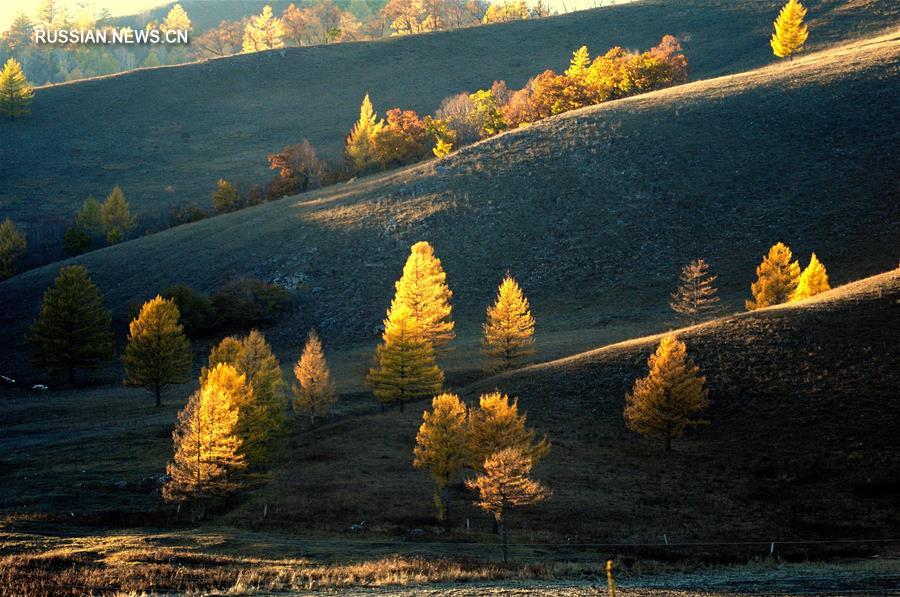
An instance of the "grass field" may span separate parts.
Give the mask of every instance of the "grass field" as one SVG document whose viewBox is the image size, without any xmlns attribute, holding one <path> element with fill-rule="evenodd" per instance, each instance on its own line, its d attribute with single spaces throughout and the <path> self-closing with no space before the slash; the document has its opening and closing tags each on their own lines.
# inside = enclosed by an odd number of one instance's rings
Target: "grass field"
<svg viewBox="0 0 900 597">
<path fill-rule="evenodd" d="M 32 250 L 27 264 L 45 263 L 59 255 L 63 229 L 88 195 L 103 196 L 120 183 L 140 219 L 140 231 L 160 228 L 173 204 L 196 202 L 207 208 L 218 177 L 255 182 L 268 177 L 266 155 L 305 137 L 329 156 L 338 157 L 344 137 L 357 116 L 361 97 L 370 92 L 379 110 L 401 105 L 428 114 L 448 95 L 487 86 L 499 78 L 516 87 L 546 68 L 563 69 L 572 50 L 585 43 L 596 53 L 615 45 L 646 49 L 670 32 L 683 40 L 693 79 L 738 72 L 773 62 L 767 41 L 780 0 L 737 2 L 730 0 L 647 0 L 550 18 L 396 39 L 284 50 L 232 57 L 186 66 L 146 70 L 37 90 L 33 117 L 12 123 L 0 121 L 0 218 L 10 217 L 27 230 Z M 811 0 L 810 5 L 810 51 L 896 25 L 900 9 L 890 0 Z"/>
</svg>

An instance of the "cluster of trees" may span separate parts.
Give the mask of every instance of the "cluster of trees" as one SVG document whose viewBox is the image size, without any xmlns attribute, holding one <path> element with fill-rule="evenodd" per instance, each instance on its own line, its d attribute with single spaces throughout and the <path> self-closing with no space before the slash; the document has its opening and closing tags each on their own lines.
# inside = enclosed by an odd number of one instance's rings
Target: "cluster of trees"
<svg viewBox="0 0 900 597">
<path fill-rule="evenodd" d="M 135 372 L 126 376 L 126 385 L 138 385 L 152 390 L 159 405 L 162 390 L 169 385 L 182 383 L 184 355 L 190 354 L 182 340 L 173 337 L 164 342 L 158 338 L 180 335 L 185 330 L 192 335 L 201 335 L 222 327 L 245 327 L 269 321 L 283 309 L 288 299 L 287 291 L 279 286 L 250 277 L 226 282 L 211 299 L 183 285 L 168 287 L 159 296 L 141 305 L 129 327 L 129 344 L 124 353 L 125 370 Z M 65 373 L 69 383 L 75 384 L 77 371 L 98 369 L 115 357 L 111 314 L 103 307 L 104 297 L 82 265 L 63 267 L 52 286 L 45 291 L 38 315 L 29 332 L 28 342 L 34 364 L 44 369 L 51 375 Z M 148 338 L 152 350 L 169 352 L 173 362 L 156 355 L 150 360 L 157 369 L 152 373 L 140 372 L 137 364 L 148 360 L 141 347 L 141 339 Z"/>
<path fill-rule="evenodd" d="M 105 8 L 94 15 L 82 10 L 74 17 L 58 0 L 41 0 L 32 16 L 20 12 L 7 31 L 0 35 L 0 62 L 12 57 L 24 64 L 34 80 L 44 83 L 67 81 L 142 67 L 150 67 L 290 46 L 307 46 L 460 28 L 490 23 L 547 16 L 551 13 L 542 0 L 529 7 L 523 0 L 505 0 L 492 4 L 485 0 L 381 0 L 343 3 L 330 0 L 292 3 L 277 16 L 268 4 L 257 14 L 234 20 L 223 20 L 216 26 L 205 31 L 198 31 L 185 9 L 179 4 L 174 5 L 162 21 L 139 15 L 130 19 L 114 19 Z M 35 44 L 32 33 L 37 27 L 48 31 L 99 28 L 110 29 L 183 30 L 193 32 L 189 45 L 54 46 Z"/>
<path fill-rule="evenodd" d="M 440 393 L 445 378 L 437 363 L 437 355 L 446 350 L 455 336 L 450 300 L 453 294 L 446 283 L 446 274 L 430 243 L 423 241 L 413 245 L 401 277 L 395 284 L 396 292 L 385 319 L 381 343 L 376 347 L 375 364 L 370 370 L 365 380 L 382 405 L 398 404 L 402 411 L 406 402 Z M 486 369 L 492 371 L 506 370 L 522 365 L 533 352 L 535 323 L 528 302 L 516 281 L 508 273 L 499 287 L 495 303 L 487 308 L 482 344 Z"/>
<path fill-rule="evenodd" d="M 96 248 L 101 241 L 109 245 L 116 244 L 127 239 L 136 227 L 137 219 L 131 212 L 128 202 L 121 187 L 116 184 L 103 203 L 91 195 L 86 199 L 76 216 L 73 224 L 64 234 L 64 251 L 69 255 L 78 255 Z"/>
<path fill-rule="evenodd" d="M 592 61 L 585 45 L 575 51 L 569 68 L 562 75 L 548 70 L 533 78 L 519 91 L 508 90 L 503 81 L 495 82 L 490 89 L 455 95 L 445 99 L 435 115 L 422 118 L 414 111 L 394 108 L 387 111 L 385 119 L 379 119 L 367 94 L 363 99 L 359 119 L 345 139 L 345 161 L 353 174 L 414 163 L 433 155 L 441 157 L 457 147 L 567 111 L 680 83 L 687 80 L 687 61 L 676 38 L 667 34 L 654 48 L 640 54 L 615 47 Z"/>
<path fill-rule="evenodd" d="M 536 439 L 536 432 L 527 426 L 526 414 L 519 414 L 517 401 L 498 391 L 480 396 L 478 406 L 467 407 L 456 394 L 444 393 L 434 396 L 430 410 L 423 411 L 423 421 L 418 431 L 413 452 L 413 467 L 428 471 L 436 485 L 435 500 L 438 518 L 449 527 L 451 520 L 450 486 L 455 477 L 467 470 L 474 475 L 466 480 L 466 486 L 478 494 L 477 505 L 493 516 L 502 534 L 505 560 L 507 538 L 505 516 L 509 509 L 538 503 L 549 497 L 549 491 L 530 477 L 532 467 L 548 454 L 551 446 L 548 438 Z"/>
</svg>

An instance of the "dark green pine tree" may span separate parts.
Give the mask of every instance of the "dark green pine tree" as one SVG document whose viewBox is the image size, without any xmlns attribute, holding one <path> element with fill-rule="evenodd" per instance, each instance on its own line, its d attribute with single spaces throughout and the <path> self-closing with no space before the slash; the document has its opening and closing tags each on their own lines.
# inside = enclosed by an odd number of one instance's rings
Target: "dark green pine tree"
<svg viewBox="0 0 900 597">
<path fill-rule="evenodd" d="M 76 369 L 93 369 L 115 357 L 110 314 L 103 306 L 103 297 L 83 266 L 76 265 L 62 268 L 52 287 L 45 291 L 38 317 L 31 327 L 28 339 L 35 364 L 47 370 L 49 374 L 66 373 L 69 384 L 74 384 Z"/>
</svg>

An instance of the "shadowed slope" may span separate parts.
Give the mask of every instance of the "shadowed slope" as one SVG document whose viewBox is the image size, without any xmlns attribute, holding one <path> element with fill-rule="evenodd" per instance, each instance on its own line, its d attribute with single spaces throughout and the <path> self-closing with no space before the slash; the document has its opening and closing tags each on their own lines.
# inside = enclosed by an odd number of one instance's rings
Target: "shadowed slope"
<svg viewBox="0 0 900 597">
<path fill-rule="evenodd" d="M 900 322 L 900 269 L 850 284 L 804 302 L 733 316 L 676 332 L 706 377 L 712 404 L 705 416 L 710 424 L 693 430 L 667 454 L 661 441 L 645 440 L 624 428 L 624 397 L 636 377 L 646 374 L 646 361 L 660 337 L 641 338 L 488 379 L 461 391 L 471 403 L 481 394 L 497 389 L 518 397 L 531 425 L 550 436 L 554 447 L 536 473 L 554 489 L 552 499 L 533 510 L 514 514 L 517 541 L 657 543 L 665 532 L 671 542 L 890 538 L 900 522 L 896 505 L 900 495 L 900 403 L 892 397 L 900 380 L 895 364 L 900 357 L 896 331 Z M 423 524 L 432 515 L 430 478 L 409 465 L 421 410 L 414 406 L 405 413 L 365 414 L 343 419 L 297 437 L 271 483 L 227 518 L 233 522 L 251 520 L 264 502 L 278 514 L 278 528 L 336 530 L 363 519 L 375 530 L 394 532 Z M 486 522 L 471 506 L 460 485 L 456 487 L 459 520 L 470 515 L 476 528 L 486 529 Z M 822 554 L 829 546 L 806 547 Z M 365 496 L 353 491 L 364 483 Z"/>
<path fill-rule="evenodd" d="M 785 240 L 804 262 L 814 249 L 836 284 L 895 266 L 897 257 L 886 249 L 900 245 L 898 190 L 898 132 L 884 125 L 900 115 L 900 100 L 887 82 L 896 76 L 900 42 L 896 36 L 885 36 L 744 74 L 691 84 L 572 113 L 483 142 L 438 161 L 189 225 L 82 256 L 76 260 L 88 267 L 119 318 L 130 300 L 147 298 L 171 283 L 186 282 L 202 290 L 213 290 L 230 276 L 251 274 L 267 279 L 306 284 L 307 291 L 298 291 L 298 309 L 266 333 L 277 346 L 292 346 L 315 324 L 329 344 L 372 342 L 411 243 L 430 239 L 446 267 L 461 335 L 476 336 L 484 308 L 506 268 L 519 279 L 532 302 L 540 336 L 578 329 L 584 343 L 564 346 L 567 353 L 657 330 L 671 317 L 666 304 L 680 266 L 698 255 L 713 263 L 726 307 L 741 307 L 757 262 L 774 241 Z M 37 311 L 41 294 L 59 270 L 57 264 L 29 272 L 0 284 L 1 324 L 8 332 L 1 369 L 21 373 L 23 329 Z"/>
<path fill-rule="evenodd" d="M 266 52 L 177 67 L 144 70 L 37 90 L 31 118 L 11 123 L 0 120 L 0 217 L 9 217 L 27 228 L 33 257 L 40 248 L 49 251 L 41 262 L 58 255 L 63 230 L 88 194 L 101 196 L 120 183 L 140 218 L 141 229 L 156 229 L 165 222 L 171 205 L 192 201 L 208 208 L 215 181 L 221 177 L 255 182 L 269 175 L 265 155 L 306 137 L 319 149 L 336 156 L 357 114 L 361 97 L 368 92 L 381 112 L 396 105 L 431 113 L 450 94 L 488 86 L 497 78 L 517 87 L 545 68 L 563 69 L 573 49 L 586 43 L 595 54 L 615 45 L 641 49 L 655 44 L 664 33 L 682 37 L 694 80 L 756 67 L 773 61 L 767 41 L 781 0 L 647 0 L 637 3 L 582 12 L 551 18 L 398 39 Z M 898 5 L 889 1 L 811 0 L 810 5 L 810 50 L 890 26 L 898 21 Z"/>
</svg>

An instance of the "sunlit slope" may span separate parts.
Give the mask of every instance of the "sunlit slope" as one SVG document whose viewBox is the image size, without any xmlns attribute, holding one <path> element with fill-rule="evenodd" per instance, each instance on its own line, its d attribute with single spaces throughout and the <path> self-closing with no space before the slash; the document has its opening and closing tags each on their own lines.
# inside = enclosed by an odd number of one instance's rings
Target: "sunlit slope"
<svg viewBox="0 0 900 597">
<path fill-rule="evenodd" d="M 714 265 L 727 309 L 741 310 L 756 264 L 773 242 L 788 242 L 805 264 L 813 250 L 826 265 L 833 282 L 841 283 L 895 267 L 900 243 L 900 204 L 897 200 L 900 131 L 885 125 L 900 116 L 900 101 L 890 82 L 896 78 L 900 38 L 889 35 L 738 75 L 701 82 L 568 114 L 476 145 L 440 161 L 215 218 L 85 255 L 73 261 L 87 265 L 119 319 L 130 301 L 146 298 L 169 284 L 182 282 L 210 292 L 231 276 L 250 275 L 300 284 L 295 309 L 266 333 L 278 346 L 294 348 L 309 326 L 316 325 L 329 344 L 372 344 L 411 243 L 430 239 L 447 270 L 460 335 L 475 337 L 485 307 L 505 269 L 516 275 L 532 302 L 540 333 L 546 338 L 577 331 L 584 342 L 563 348 L 570 352 L 658 330 L 670 320 L 667 301 L 681 264 L 701 255 Z M 6 345 L 0 365 L 11 372 L 23 369 L 23 333 L 59 268 L 58 264 L 22 274 L 0 285 Z"/>
<path fill-rule="evenodd" d="M 710 424 L 694 429 L 667 454 L 662 441 L 646 441 L 626 429 L 622 415 L 625 397 L 635 378 L 646 374 L 646 359 L 660 341 L 658 337 L 641 338 L 485 380 L 459 392 L 470 403 L 482 393 L 499 389 L 517 397 L 532 426 L 549 435 L 554 446 L 536 474 L 553 488 L 553 498 L 536 509 L 514 513 L 517 541 L 562 543 L 659 543 L 665 533 L 670 542 L 874 539 L 891 537 L 900 522 L 895 502 L 900 495 L 900 403 L 893 398 L 900 376 L 895 365 L 900 357 L 897 330 L 900 323 L 900 269 L 844 286 L 805 302 L 729 317 L 677 332 L 706 378 L 712 404 L 705 416 Z M 431 479 L 408 465 L 422 409 L 379 414 L 373 405 L 369 414 L 344 418 L 297 438 L 268 485 L 228 516 L 236 522 L 256 519 L 264 503 L 280 517 L 271 527 L 329 531 L 362 519 L 383 532 L 399 532 L 422 524 L 432 514 Z M 484 517 L 469 505 L 472 497 L 456 486 L 457 520 L 470 516 L 476 529 L 485 527 Z M 845 545 L 794 546 L 820 553 L 861 546 Z M 697 547 L 698 552 L 727 553 L 728 547 Z M 367 489 L 364 498 L 353 490 L 363 481 Z"/>
<path fill-rule="evenodd" d="M 165 223 L 171 205 L 194 201 L 206 207 L 218 177 L 256 182 L 270 175 L 265 155 L 305 137 L 327 154 L 337 156 L 364 94 L 370 92 L 379 110 L 401 105 L 426 113 L 436 109 L 441 99 L 453 93 L 487 86 L 497 78 L 517 87 L 545 68 L 564 68 L 572 49 L 586 43 L 595 53 L 616 45 L 646 49 L 667 32 L 682 37 L 694 79 L 741 71 L 773 61 L 767 39 L 781 0 L 649 0 L 552 18 L 399 39 L 288 50 L 233 57 L 194 65 L 148 70 L 38 90 L 31 119 L 14 123 L 0 121 L 0 214 L 26 226 L 33 249 L 50 244 L 57 255 L 63 228 L 88 194 L 101 196 L 120 183 L 141 219 L 140 233 Z M 895 25 L 900 9 L 890 0 L 826 0 L 810 2 L 810 50 Z"/>
</svg>

